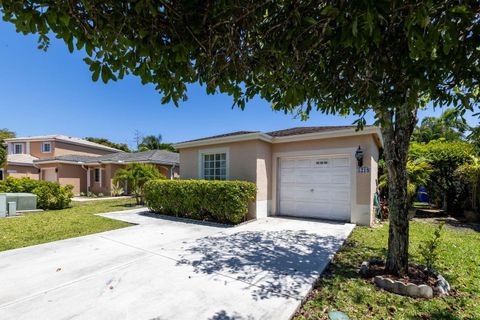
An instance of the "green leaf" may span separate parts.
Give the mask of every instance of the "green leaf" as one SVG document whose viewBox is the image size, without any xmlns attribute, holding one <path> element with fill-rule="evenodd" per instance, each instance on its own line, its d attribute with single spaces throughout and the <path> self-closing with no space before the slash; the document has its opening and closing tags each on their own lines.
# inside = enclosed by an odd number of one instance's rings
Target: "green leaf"
<svg viewBox="0 0 480 320">
<path fill-rule="evenodd" d="M 59 19 L 63 24 L 66 28 L 67 27 L 69 26 L 70 18 L 67 14 L 64 14 L 60 16 Z"/>
<path fill-rule="evenodd" d="M 68 49 L 70 53 L 73 53 L 74 49 L 73 39 L 69 39 L 67 42 Z"/>
<path fill-rule="evenodd" d="M 354 37 L 356 37 L 358 33 L 358 21 L 357 17 L 355 17 L 353 22 L 352 25 L 352 33 Z"/>
<path fill-rule="evenodd" d="M 107 66 L 106 65 L 102 65 L 101 70 L 101 76 L 102 80 L 105 84 L 108 83 L 109 77 L 109 70 Z"/>
<path fill-rule="evenodd" d="M 311 17 L 304 17 L 303 20 L 306 24 L 313 25 L 314 25 L 318 22 L 317 21 L 315 18 Z"/>
<path fill-rule="evenodd" d="M 101 67 L 100 69 L 100 66 L 98 62 L 91 65 L 93 67 L 92 80 L 95 82 L 99 79 Z"/>
</svg>

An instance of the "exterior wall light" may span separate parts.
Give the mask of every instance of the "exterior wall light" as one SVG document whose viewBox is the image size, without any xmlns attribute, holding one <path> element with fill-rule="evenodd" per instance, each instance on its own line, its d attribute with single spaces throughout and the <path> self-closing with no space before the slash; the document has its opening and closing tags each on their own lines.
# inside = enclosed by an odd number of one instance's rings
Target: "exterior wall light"
<svg viewBox="0 0 480 320">
<path fill-rule="evenodd" d="M 355 157 L 357 161 L 358 167 L 362 167 L 363 166 L 363 162 L 364 152 L 361 148 L 360 146 L 359 146 L 355 153 Z"/>
</svg>

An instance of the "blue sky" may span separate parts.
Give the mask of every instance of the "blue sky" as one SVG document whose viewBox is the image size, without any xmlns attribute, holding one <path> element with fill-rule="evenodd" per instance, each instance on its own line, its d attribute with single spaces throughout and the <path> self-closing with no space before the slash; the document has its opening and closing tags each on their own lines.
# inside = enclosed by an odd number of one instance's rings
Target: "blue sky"
<svg viewBox="0 0 480 320">
<path fill-rule="evenodd" d="M 52 44 L 47 53 L 37 49 L 36 36 L 26 36 L 16 33 L 13 25 L 0 21 L 0 109 L 5 117 L 0 117 L 0 128 L 7 128 L 16 132 L 18 136 L 49 134 L 57 133 L 81 137 L 89 136 L 104 137 L 116 142 L 127 143 L 133 147 L 135 129 L 144 134 L 162 134 L 165 142 L 175 142 L 239 130 L 255 130 L 268 131 L 297 126 L 338 125 L 349 125 L 354 121 L 354 117 L 329 116 L 314 112 L 308 121 L 304 122 L 296 119 L 291 115 L 272 111 L 269 103 L 258 99 L 251 101 L 244 111 L 231 108 L 232 99 L 225 95 L 207 95 L 204 89 L 197 85 L 189 86 L 189 100 L 180 104 L 178 109 L 172 104 L 164 105 L 160 103 L 161 96 L 149 85 L 143 86 L 138 78 L 131 76 L 117 82 L 93 82 L 87 66 L 82 60 L 84 56 L 80 51 L 70 54 L 62 41 L 52 39 Z M 420 112 L 420 118 L 433 114 L 440 114 L 441 110 L 428 110 Z M 479 120 L 470 117 L 469 121 L 472 125 Z M 373 116 L 369 116 L 369 121 L 373 122 Z"/>
</svg>

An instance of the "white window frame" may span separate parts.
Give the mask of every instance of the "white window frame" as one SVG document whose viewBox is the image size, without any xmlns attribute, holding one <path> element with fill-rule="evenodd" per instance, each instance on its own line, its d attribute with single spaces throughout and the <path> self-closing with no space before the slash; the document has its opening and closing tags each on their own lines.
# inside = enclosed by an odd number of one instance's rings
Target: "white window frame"
<svg viewBox="0 0 480 320">
<path fill-rule="evenodd" d="M 198 177 L 201 179 L 205 179 L 204 164 L 204 155 L 221 154 L 225 154 L 225 161 L 226 165 L 225 170 L 225 181 L 230 180 L 229 167 L 230 167 L 229 154 L 229 148 L 217 148 L 213 149 L 209 149 L 199 150 L 198 157 Z M 222 181 L 224 180 L 219 180 Z"/>
<path fill-rule="evenodd" d="M 94 168 L 94 183 L 99 183 L 97 184 L 102 185 L 102 168 Z M 99 179 L 97 182 L 96 175 L 97 169 L 99 173 Z"/>
<path fill-rule="evenodd" d="M 52 151 L 52 143 L 50 142 L 42 142 L 41 148 L 41 152 L 44 153 L 51 153 Z M 49 151 L 45 151 L 45 146 L 48 145 L 49 147 Z"/>
<path fill-rule="evenodd" d="M 24 144 L 22 143 L 17 143 L 13 144 L 13 154 L 24 154 Z M 16 152 L 16 147 L 19 146 L 21 147 L 21 152 L 19 153 Z"/>
</svg>

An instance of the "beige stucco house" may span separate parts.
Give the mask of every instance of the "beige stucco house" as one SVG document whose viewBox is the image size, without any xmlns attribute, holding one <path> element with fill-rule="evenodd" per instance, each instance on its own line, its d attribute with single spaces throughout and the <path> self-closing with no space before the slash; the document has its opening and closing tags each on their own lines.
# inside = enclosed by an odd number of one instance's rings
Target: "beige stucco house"
<svg viewBox="0 0 480 320">
<path fill-rule="evenodd" d="M 37 180 L 44 180 L 58 182 L 62 185 L 72 185 L 74 194 L 91 192 L 107 195 L 111 194 L 115 172 L 133 162 L 148 163 L 156 165 L 163 174 L 169 178 L 178 177 L 179 155 L 175 153 L 163 150 L 154 150 L 136 153 L 126 153 L 114 148 L 91 142 L 83 139 L 61 135 L 49 135 L 30 137 L 5 139 L 8 151 L 6 167 L 0 168 L 0 180 L 4 179 L 9 176 L 18 178 L 25 177 Z"/>
<path fill-rule="evenodd" d="M 331 127 L 301 127 L 264 133 L 247 131 L 237 132 L 179 143 L 174 146 L 180 151 L 180 175 L 182 179 L 200 179 L 243 180 L 255 182 L 258 188 L 256 203 L 251 212 L 252 216 L 258 218 L 279 215 L 346 221 L 363 225 L 371 225 L 374 220 L 373 197 L 376 192 L 379 150 L 383 142 L 379 128 L 370 125 L 358 132 L 354 126 L 333 126 Z M 356 157 L 361 158 L 361 164 Z"/>
</svg>

